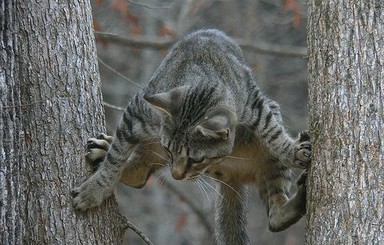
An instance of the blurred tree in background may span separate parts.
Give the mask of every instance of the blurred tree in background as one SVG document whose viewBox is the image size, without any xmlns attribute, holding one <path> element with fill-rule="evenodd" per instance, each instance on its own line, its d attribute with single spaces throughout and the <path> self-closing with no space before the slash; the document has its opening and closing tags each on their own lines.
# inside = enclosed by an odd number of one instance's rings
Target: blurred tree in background
<svg viewBox="0 0 384 245">
<path fill-rule="evenodd" d="M 249 63 L 259 81 L 260 85 L 270 97 L 280 103 L 285 121 L 292 134 L 307 128 L 306 109 L 307 97 L 306 44 L 306 6 L 300 0 L 239 0 L 235 1 L 221 0 L 92 0 L 93 11 L 104 101 L 109 104 L 124 108 L 129 98 L 137 92 L 143 82 L 147 81 L 165 56 L 169 47 L 181 36 L 194 30 L 204 28 L 214 28 L 222 30 L 237 40 L 242 47 Z M 142 229 L 156 245 L 170 244 L 181 245 L 213 244 L 211 228 L 213 221 L 213 200 L 218 196 L 214 190 L 214 182 L 211 186 L 197 187 L 193 183 L 172 181 L 168 173 L 161 174 L 151 178 L 146 187 L 140 190 L 119 186 L 116 195 L 122 211 L 127 218 Z M 302 221 L 282 233 L 272 233 L 268 231 L 266 210 L 259 199 L 255 188 L 250 187 L 249 212 L 248 219 L 251 244 L 275 244 L 298 245 L 304 243 L 304 222 Z M 109 134 L 113 134 L 122 111 L 106 105 L 107 130 Z M 137 236 L 128 231 L 125 244 L 144 244 Z"/>
</svg>

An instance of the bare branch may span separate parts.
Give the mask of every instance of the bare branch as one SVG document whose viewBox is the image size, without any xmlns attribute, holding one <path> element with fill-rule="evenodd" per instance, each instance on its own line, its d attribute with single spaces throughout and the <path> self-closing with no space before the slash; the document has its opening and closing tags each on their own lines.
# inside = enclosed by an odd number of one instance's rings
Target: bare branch
<svg viewBox="0 0 384 245">
<path fill-rule="evenodd" d="M 137 37 L 122 37 L 118 35 L 108 33 L 96 32 L 95 31 L 95 35 L 99 40 L 104 41 L 112 42 L 118 44 L 127 46 L 131 46 L 142 47 L 160 49 L 164 48 L 168 48 L 176 41 L 171 39 L 153 40 L 153 38 Z"/>
<path fill-rule="evenodd" d="M 272 55 L 292 57 L 297 57 L 306 58 L 307 55 L 307 51 L 306 47 L 275 44 L 271 44 L 259 42 L 254 42 L 249 40 L 239 39 L 235 39 L 240 46 L 244 49 L 250 50 L 254 52 L 267 54 Z M 123 37 L 109 33 L 95 32 L 96 37 L 100 40 L 105 41 L 111 42 L 122 45 L 129 46 L 133 46 L 145 48 L 152 48 L 157 49 L 168 48 L 172 45 L 178 40 L 174 39 L 160 39 L 154 40 L 153 38 L 141 37 Z"/>
<path fill-rule="evenodd" d="M 169 6 L 157 6 L 155 7 L 144 4 L 137 2 L 132 1 L 130 0 L 125 0 L 128 2 L 134 5 L 135 5 L 149 9 L 154 10 L 166 10 L 172 8 Z"/>
<path fill-rule="evenodd" d="M 297 46 L 293 46 L 277 44 L 273 44 L 257 42 L 257 43 L 248 40 L 240 39 L 235 39 L 240 46 L 244 49 L 248 49 L 258 53 L 262 53 L 272 55 L 282 56 L 297 57 L 306 58 L 307 56 L 307 50 L 305 47 Z"/>
<path fill-rule="evenodd" d="M 132 223 L 130 221 L 126 220 L 126 225 L 125 229 L 129 229 L 133 231 L 142 238 L 143 241 L 148 245 L 153 245 L 153 244 L 145 234 L 138 228 Z"/>
<path fill-rule="evenodd" d="M 142 88 L 144 87 L 140 84 L 130 79 L 126 76 L 116 70 L 110 66 L 99 57 L 98 58 L 99 62 L 107 68 L 118 75 L 119 76 L 130 83 L 140 88 Z"/>
</svg>

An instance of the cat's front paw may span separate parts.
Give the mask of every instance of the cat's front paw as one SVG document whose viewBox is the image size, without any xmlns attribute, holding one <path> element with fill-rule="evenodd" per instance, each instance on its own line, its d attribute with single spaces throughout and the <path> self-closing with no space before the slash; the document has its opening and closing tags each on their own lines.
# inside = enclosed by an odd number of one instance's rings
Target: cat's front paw
<svg viewBox="0 0 384 245">
<path fill-rule="evenodd" d="M 311 151 L 312 149 L 310 141 L 310 137 L 307 131 L 302 131 L 299 135 L 294 147 L 294 161 L 293 165 L 296 167 L 304 169 L 308 168 L 309 165 L 311 161 Z"/>
<path fill-rule="evenodd" d="M 73 199 L 73 207 L 77 210 L 85 211 L 85 210 L 101 205 L 102 201 L 112 194 L 113 190 L 100 179 L 98 174 L 95 174 L 88 179 L 79 186 L 71 190 L 71 195 Z"/>
<path fill-rule="evenodd" d="M 104 159 L 106 155 L 111 143 L 114 137 L 103 134 L 99 134 L 96 138 L 92 138 L 88 139 L 86 148 L 87 154 L 86 152 L 85 158 L 86 162 L 91 166 L 93 172 L 94 172 L 98 169 L 99 165 Z"/>
</svg>

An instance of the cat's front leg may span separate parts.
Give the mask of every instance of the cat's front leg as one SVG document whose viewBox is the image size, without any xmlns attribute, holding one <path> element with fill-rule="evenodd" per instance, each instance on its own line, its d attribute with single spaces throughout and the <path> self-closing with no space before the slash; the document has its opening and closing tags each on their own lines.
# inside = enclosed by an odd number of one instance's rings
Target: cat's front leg
<svg viewBox="0 0 384 245">
<path fill-rule="evenodd" d="M 128 170 L 132 172 L 133 177 L 135 174 L 136 164 L 141 164 L 134 161 L 129 160 L 133 152 L 148 138 L 154 138 L 148 132 L 149 130 L 143 127 L 149 127 L 141 122 L 146 120 L 147 115 L 143 109 L 143 104 L 139 97 L 135 97 L 128 106 L 116 131 L 116 134 L 111 143 L 112 138 L 107 136 L 100 139 L 89 140 L 88 145 L 90 153 L 87 156 L 87 161 L 93 164 L 93 168 L 98 170 L 93 175 L 79 186 L 73 189 L 71 192 L 74 208 L 80 210 L 85 210 L 100 205 L 102 201 L 111 195 L 124 170 Z M 111 141 L 110 148 L 108 146 Z"/>
<path fill-rule="evenodd" d="M 104 159 L 100 164 L 96 172 L 79 186 L 73 189 L 71 193 L 73 200 L 73 205 L 75 209 L 83 211 L 90 208 L 98 206 L 102 203 L 102 201 L 113 194 L 113 191 L 120 178 L 122 173 L 126 166 L 129 157 L 136 146 L 136 144 L 130 144 L 116 137 L 115 137 Z M 102 155 L 102 151 L 94 149 L 93 152 L 95 154 L 90 154 L 87 158 L 93 157 L 97 159 L 97 154 Z M 98 160 L 96 160 L 92 163 L 96 164 Z"/>
<path fill-rule="evenodd" d="M 103 200 L 112 194 L 114 188 L 105 188 L 109 185 L 106 183 L 102 183 L 101 181 L 103 173 L 97 172 L 100 164 L 104 161 L 113 139 L 113 137 L 104 134 L 100 134 L 95 138 L 90 138 L 87 143 L 87 153 L 84 158 L 95 174 L 85 181 L 79 187 L 75 188 L 70 192 L 73 198 L 73 204 L 75 209 L 82 210 L 100 205 Z"/>
<path fill-rule="evenodd" d="M 79 210 L 84 211 L 90 208 L 98 206 L 102 203 L 103 200 L 112 195 L 114 187 L 114 185 L 110 183 L 106 182 L 101 182 L 102 179 L 105 179 L 101 173 L 96 173 L 93 175 L 80 185 L 72 190 L 71 193 L 73 200 L 73 205 L 75 209 Z"/>
</svg>

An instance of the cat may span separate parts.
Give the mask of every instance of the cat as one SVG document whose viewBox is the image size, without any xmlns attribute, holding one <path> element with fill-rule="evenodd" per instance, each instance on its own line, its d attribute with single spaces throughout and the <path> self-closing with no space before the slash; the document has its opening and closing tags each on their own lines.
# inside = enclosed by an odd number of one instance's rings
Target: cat
<svg viewBox="0 0 384 245">
<path fill-rule="evenodd" d="M 237 245 L 250 244 L 246 231 L 246 211 L 245 202 L 247 195 L 246 184 L 254 184 L 258 186 L 261 198 L 266 204 L 270 230 L 274 232 L 284 230 L 299 220 L 306 212 L 306 170 L 298 177 L 296 193 L 290 198 L 291 178 L 291 168 L 307 169 L 310 163 L 311 147 L 309 133 L 301 132 L 295 140 L 288 135 L 283 125 L 278 104 L 265 96 L 260 90 L 239 46 L 229 37 L 219 30 L 199 30 L 186 36 L 176 43 L 143 89 L 130 100 L 114 137 L 103 134 L 88 141 L 86 160 L 95 168 L 95 173 L 79 186 L 72 190 L 73 204 L 75 209 L 84 210 L 100 205 L 103 200 L 111 195 L 118 180 L 131 187 L 142 188 L 152 173 L 166 166 L 175 180 L 193 180 L 207 176 L 216 180 L 221 197 L 217 199 L 215 219 L 215 239 L 218 244 L 232 244 Z"/>
</svg>

